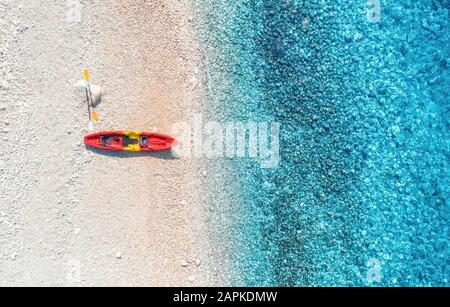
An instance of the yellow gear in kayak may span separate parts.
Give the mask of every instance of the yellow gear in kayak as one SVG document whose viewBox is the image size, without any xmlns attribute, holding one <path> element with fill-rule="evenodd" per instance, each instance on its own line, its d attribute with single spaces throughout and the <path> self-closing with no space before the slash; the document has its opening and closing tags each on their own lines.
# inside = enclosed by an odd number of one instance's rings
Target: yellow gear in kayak
<svg viewBox="0 0 450 307">
<path fill-rule="evenodd" d="M 141 132 L 139 131 L 125 131 L 124 133 L 129 139 L 136 140 L 136 143 L 132 144 L 129 144 L 122 150 L 126 151 L 135 152 L 141 151 L 141 147 L 139 141 L 141 134 Z"/>
</svg>

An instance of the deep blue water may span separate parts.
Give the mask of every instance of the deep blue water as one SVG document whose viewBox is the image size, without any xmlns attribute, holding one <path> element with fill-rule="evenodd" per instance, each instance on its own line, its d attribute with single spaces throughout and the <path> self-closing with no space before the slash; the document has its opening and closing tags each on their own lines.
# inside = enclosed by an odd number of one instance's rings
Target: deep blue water
<svg viewBox="0 0 450 307">
<path fill-rule="evenodd" d="M 450 0 L 382 0 L 380 20 L 367 17 L 367 2 L 360 0 L 262 1 L 218 1 L 194 0 L 199 16 L 198 28 L 202 42 L 211 115 L 220 120 L 275 120 L 281 124 L 281 162 L 279 168 L 263 169 L 250 161 L 224 161 L 219 168 L 232 176 L 234 191 L 211 190 L 225 195 L 217 199 L 235 197 L 236 207 L 220 214 L 229 214 L 233 224 L 221 225 L 217 218 L 211 228 L 229 241 L 224 251 L 234 264 L 232 283 L 236 285 L 399 285 L 406 286 L 439 285 L 450 286 L 449 121 L 449 19 Z"/>
</svg>

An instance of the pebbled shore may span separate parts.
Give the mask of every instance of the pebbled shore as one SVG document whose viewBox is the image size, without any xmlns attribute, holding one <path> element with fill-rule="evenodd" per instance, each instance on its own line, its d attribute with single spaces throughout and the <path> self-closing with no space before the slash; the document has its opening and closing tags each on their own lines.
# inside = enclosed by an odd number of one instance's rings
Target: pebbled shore
<svg viewBox="0 0 450 307">
<path fill-rule="evenodd" d="M 102 86 L 106 93 L 97 110 L 101 120 L 93 129 L 131 129 L 154 130 L 169 133 L 172 123 L 189 119 L 201 107 L 203 94 L 201 81 L 193 87 L 192 80 L 201 80 L 201 59 L 192 25 L 192 15 L 189 1 L 105 1 L 82 1 L 80 21 L 69 20 L 65 1 L 5 1 L 0 2 L 2 30 L 0 38 L 0 165 L 2 174 L 0 180 L 0 285 L 55 286 L 67 285 L 74 286 L 181 286 L 214 285 L 219 281 L 212 273 L 211 242 L 207 233 L 202 195 L 204 183 L 203 168 L 199 160 L 178 160 L 166 155 L 136 157 L 101 155 L 86 150 L 82 142 L 83 135 L 89 132 L 85 107 L 74 94 L 73 85 L 81 78 L 83 66 L 91 70 L 93 82 Z"/>
</svg>

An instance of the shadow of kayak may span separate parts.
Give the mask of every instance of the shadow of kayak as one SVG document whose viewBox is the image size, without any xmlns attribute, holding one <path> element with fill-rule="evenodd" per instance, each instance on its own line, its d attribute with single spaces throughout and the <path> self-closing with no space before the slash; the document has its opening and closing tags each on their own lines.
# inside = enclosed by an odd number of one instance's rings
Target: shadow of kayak
<svg viewBox="0 0 450 307">
<path fill-rule="evenodd" d="M 111 151 L 103 150 L 96 148 L 85 146 L 86 149 L 96 154 L 106 156 L 120 158 L 129 158 L 150 157 L 165 160 L 178 160 L 179 158 L 174 156 L 171 150 L 156 152 L 138 152 L 116 151 Z"/>
</svg>

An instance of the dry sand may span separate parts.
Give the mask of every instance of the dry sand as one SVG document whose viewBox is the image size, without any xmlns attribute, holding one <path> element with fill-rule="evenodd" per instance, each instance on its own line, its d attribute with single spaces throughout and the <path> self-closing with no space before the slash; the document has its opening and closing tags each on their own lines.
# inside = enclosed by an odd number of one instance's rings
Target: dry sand
<svg viewBox="0 0 450 307">
<path fill-rule="evenodd" d="M 101 121 L 93 126 L 95 130 L 112 129 L 136 129 L 169 132 L 173 123 L 188 120 L 201 107 L 203 91 L 200 53 L 192 23 L 193 17 L 188 0 L 117 1 L 107 0 L 83 1 L 80 23 L 67 14 L 66 1 L 0 0 L 0 98 L 0 234 L 0 285 L 132 286 L 180 286 L 215 285 L 218 281 L 210 254 L 213 249 L 208 237 L 202 195 L 204 171 L 200 160 L 171 159 L 169 155 L 141 156 L 120 156 L 102 155 L 86 150 L 82 142 L 83 135 L 88 133 L 87 110 L 74 93 L 73 87 L 82 74 L 83 66 L 91 69 L 93 82 L 102 86 L 106 93 L 98 109 Z"/>
</svg>

